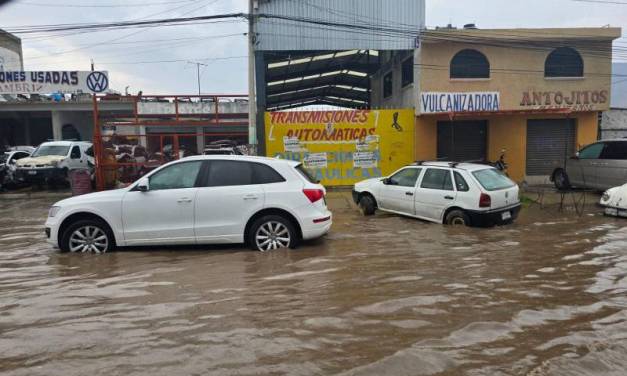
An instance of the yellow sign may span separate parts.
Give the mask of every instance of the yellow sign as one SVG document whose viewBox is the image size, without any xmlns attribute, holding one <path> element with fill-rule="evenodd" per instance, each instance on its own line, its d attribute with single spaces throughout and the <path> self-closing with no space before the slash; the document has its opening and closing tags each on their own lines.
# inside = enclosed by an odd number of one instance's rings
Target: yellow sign
<svg viewBox="0 0 627 376">
<path fill-rule="evenodd" d="M 414 162 L 414 111 L 410 109 L 398 110 L 301 111 L 267 112 L 265 118 L 267 156 L 291 160 L 300 161 L 326 186 L 342 186 L 351 185 L 364 179 L 387 176 L 401 167 Z"/>
</svg>

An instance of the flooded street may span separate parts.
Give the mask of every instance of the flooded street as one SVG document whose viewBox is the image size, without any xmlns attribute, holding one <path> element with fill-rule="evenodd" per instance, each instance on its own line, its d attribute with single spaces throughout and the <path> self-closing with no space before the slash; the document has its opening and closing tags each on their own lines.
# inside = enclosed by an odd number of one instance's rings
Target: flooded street
<svg viewBox="0 0 627 376">
<path fill-rule="evenodd" d="M 627 368 L 627 221 L 605 218 L 592 209 L 583 218 L 536 207 L 524 211 L 517 225 L 496 229 L 468 229 L 450 228 L 385 214 L 365 219 L 351 204 L 348 193 L 335 193 L 328 199 L 336 217 L 332 233 L 325 239 L 304 245 L 297 250 L 262 254 L 240 247 L 229 249 L 212 247 L 153 249 L 126 249 L 104 255 L 62 254 L 45 243 L 42 226 L 51 200 L 0 201 L 0 373 L 4 375 L 422 375 L 624 375 Z"/>
</svg>

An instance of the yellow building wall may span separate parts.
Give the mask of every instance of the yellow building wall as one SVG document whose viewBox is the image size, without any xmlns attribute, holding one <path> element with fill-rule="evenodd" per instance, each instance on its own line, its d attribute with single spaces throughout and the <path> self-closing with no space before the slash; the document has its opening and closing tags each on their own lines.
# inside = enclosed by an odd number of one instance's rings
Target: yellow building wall
<svg viewBox="0 0 627 376">
<path fill-rule="evenodd" d="M 489 161 L 497 161 L 501 154 L 501 150 L 506 149 L 505 159 L 508 165 L 508 173 L 512 179 L 518 182 L 525 180 L 526 171 L 527 123 L 529 119 L 555 119 L 564 118 L 563 116 L 545 115 L 526 116 L 522 115 L 513 115 L 511 116 L 496 116 L 488 117 L 488 148 L 487 153 Z M 416 117 L 416 160 L 435 160 L 437 156 L 437 122 L 450 119 L 434 116 Z M 577 125 L 576 149 L 595 142 L 598 135 L 598 127 L 597 112 L 581 113 L 573 115 Z"/>
<path fill-rule="evenodd" d="M 459 92 L 500 92 L 500 110 L 533 110 L 546 108 L 544 101 L 546 95 L 552 98 L 557 91 L 568 97 L 578 92 L 597 93 L 604 92 L 598 104 L 590 101 L 587 106 L 566 105 L 563 101 L 559 106 L 553 103 L 549 107 L 570 108 L 575 111 L 604 111 L 609 109 L 612 67 L 611 60 L 606 57 L 611 56 L 613 36 L 619 37 L 621 29 L 583 29 L 579 32 L 599 36 L 600 40 L 594 42 L 595 55 L 580 50 L 584 65 L 584 77 L 571 79 L 565 78 L 544 78 L 545 61 L 553 49 L 549 48 L 514 48 L 495 45 L 445 41 L 425 41 L 421 46 L 420 63 L 423 67 L 420 76 L 420 91 L 424 93 L 429 92 L 454 93 Z M 489 61 L 491 70 L 490 79 L 451 79 L 449 67 L 451 61 L 456 54 L 465 49 L 474 49 L 484 54 Z M 488 38 L 506 34 L 517 35 L 528 38 L 532 35 L 541 36 L 542 30 L 537 30 L 531 35 L 524 31 L 456 30 L 447 32 L 440 31 L 436 33 L 452 37 L 461 36 L 468 34 Z M 533 98 L 533 93 L 542 94 L 542 103 L 537 105 L 527 105 L 524 100 L 526 92 Z M 547 29 L 547 36 L 563 37 L 560 30 Z M 420 108 L 420 98 L 416 98 L 417 108 Z M 576 34 L 576 29 L 569 33 Z"/>
</svg>

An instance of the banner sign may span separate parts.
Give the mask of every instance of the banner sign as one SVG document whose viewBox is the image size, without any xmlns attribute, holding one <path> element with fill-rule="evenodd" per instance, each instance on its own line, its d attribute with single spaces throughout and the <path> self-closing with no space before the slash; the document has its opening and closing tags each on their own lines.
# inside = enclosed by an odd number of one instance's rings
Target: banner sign
<svg viewBox="0 0 627 376">
<path fill-rule="evenodd" d="M 0 94 L 27 94 L 78 93 L 104 93 L 109 87 L 109 83 L 108 72 L 104 71 L 0 71 Z"/>
<path fill-rule="evenodd" d="M 500 110 L 500 92 L 477 92 L 457 93 L 425 92 L 420 94 L 420 111 L 422 114 L 445 113 L 476 112 L 495 112 Z"/>
<path fill-rule="evenodd" d="M 609 106 L 610 96 L 609 90 L 586 90 L 564 91 L 532 91 L 534 92 L 527 91 L 522 93 L 522 98 L 520 104 L 521 107 L 541 110 L 550 109 L 569 109 L 573 111 L 598 111 L 605 109 Z"/>
<path fill-rule="evenodd" d="M 302 111 L 268 112 L 265 117 L 267 156 L 302 162 L 305 168 L 309 169 L 317 179 L 327 186 L 347 186 L 365 179 L 385 176 L 414 161 L 414 151 L 415 137 L 414 128 L 415 118 L 413 109 L 395 110 Z"/>
</svg>

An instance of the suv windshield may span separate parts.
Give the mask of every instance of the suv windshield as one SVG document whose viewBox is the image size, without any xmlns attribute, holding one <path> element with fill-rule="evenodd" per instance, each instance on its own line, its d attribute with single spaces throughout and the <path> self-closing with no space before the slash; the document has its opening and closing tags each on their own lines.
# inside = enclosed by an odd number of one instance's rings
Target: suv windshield
<svg viewBox="0 0 627 376">
<path fill-rule="evenodd" d="M 319 182 L 313 175 L 310 171 L 305 168 L 302 164 L 297 165 L 295 168 L 305 179 L 311 183 L 316 184 L 320 183 Z"/>
<path fill-rule="evenodd" d="M 510 188 L 515 186 L 516 184 L 511 180 L 496 169 L 486 169 L 473 172 L 474 176 L 481 185 L 488 191 L 495 191 Z"/>
<path fill-rule="evenodd" d="M 54 145 L 41 145 L 32 155 L 32 157 L 51 156 L 67 156 L 70 146 Z"/>
</svg>

